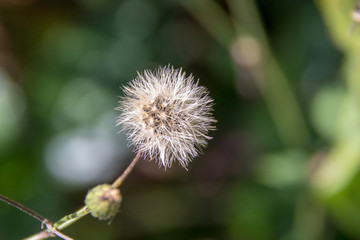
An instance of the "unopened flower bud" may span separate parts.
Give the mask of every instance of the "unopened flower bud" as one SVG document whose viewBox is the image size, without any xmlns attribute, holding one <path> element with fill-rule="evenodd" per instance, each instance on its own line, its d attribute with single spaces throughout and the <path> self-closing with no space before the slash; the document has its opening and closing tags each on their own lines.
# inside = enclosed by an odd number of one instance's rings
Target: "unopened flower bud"
<svg viewBox="0 0 360 240">
<path fill-rule="evenodd" d="M 108 184 L 101 184 L 91 189 L 86 196 L 85 200 L 85 204 L 89 211 L 92 216 L 101 220 L 111 220 L 117 214 L 122 198 L 121 194 L 119 189 L 115 188 Z"/>
</svg>

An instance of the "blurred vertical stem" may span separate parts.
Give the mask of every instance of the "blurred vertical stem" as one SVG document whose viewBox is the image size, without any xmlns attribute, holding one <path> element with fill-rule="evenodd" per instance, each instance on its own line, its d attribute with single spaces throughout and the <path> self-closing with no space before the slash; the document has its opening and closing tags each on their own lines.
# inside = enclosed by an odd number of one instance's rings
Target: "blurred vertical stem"
<svg viewBox="0 0 360 240">
<path fill-rule="evenodd" d="M 355 8 L 356 1 L 330 0 L 315 0 L 327 25 L 333 40 L 337 46 L 345 55 L 344 72 L 350 91 L 354 91 L 360 105 L 360 83 L 359 79 L 360 73 L 360 27 L 358 23 L 356 24 L 352 22 L 351 16 L 352 12 Z"/>
<path fill-rule="evenodd" d="M 316 205 L 309 195 L 305 194 L 297 199 L 297 202 L 295 207 L 294 222 L 293 226 L 291 230 L 292 239 L 296 240 L 300 240 L 304 239 L 309 240 L 315 240 L 324 239 L 324 233 L 325 225 L 324 216 L 324 212 L 322 208 Z"/>
<path fill-rule="evenodd" d="M 229 47 L 234 38 L 234 31 L 232 25 L 228 16 L 215 1 L 211 0 L 180 0 L 179 2 L 183 4 L 185 7 L 193 16 L 198 22 L 204 26 L 204 27 L 214 38 L 217 41 L 226 48 Z"/>
<path fill-rule="evenodd" d="M 308 145 L 310 142 L 308 130 L 295 97 L 285 77 L 272 54 L 257 10 L 254 1 L 242 0 L 228 0 L 228 4 L 232 15 L 231 19 L 218 4 L 212 0 L 186 0 L 181 2 L 188 10 L 208 31 L 218 42 L 228 49 L 231 54 L 243 54 L 241 53 L 233 53 L 235 44 L 243 39 L 250 39 L 258 48 L 260 55 L 260 59 L 256 62 L 251 62 L 252 65 L 246 66 L 256 81 L 256 84 L 264 98 L 277 130 L 279 136 L 284 146 L 298 147 Z M 240 65 L 235 59 L 234 63 Z"/>
<path fill-rule="evenodd" d="M 316 170 L 311 179 L 310 183 L 315 193 L 327 206 L 332 216 L 340 227 L 345 231 L 350 233 L 353 238 L 360 238 L 360 230 L 357 223 L 360 221 L 360 209 L 356 198 L 349 188 L 359 172 L 360 164 L 360 73 L 360 25 L 352 22 L 351 14 L 355 9 L 355 5 L 357 1 L 331 0 L 315 0 L 324 19 L 332 38 L 338 49 L 342 51 L 344 55 L 344 59 L 342 69 L 347 85 L 347 91 L 337 119 L 333 119 L 337 122 L 338 127 L 335 142 L 329 154 L 326 158 Z"/>
<path fill-rule="evenodd" d="M 348 86 L 346 96 L 339 114 L 338 125 L 338 130 L 336 133 L 336 142 L 329 155 L 316 172 L 311 180 L 311 184 L 315 189 L 317 194 L 327 200 L 344 189 L 350 182 L 357 173 L 360 166 L 360 150 L 359 146 L 360 140 L 360 79 L 360 27 L 358 23 L 351 33 L 350 30 L 352 23 L 351 15 L 354 10 L 356 1 L 330 0 L 315 0 L 327 25 L 332 38 L 337 47 L 344 53 L 343 72 Z"/>
</svg>

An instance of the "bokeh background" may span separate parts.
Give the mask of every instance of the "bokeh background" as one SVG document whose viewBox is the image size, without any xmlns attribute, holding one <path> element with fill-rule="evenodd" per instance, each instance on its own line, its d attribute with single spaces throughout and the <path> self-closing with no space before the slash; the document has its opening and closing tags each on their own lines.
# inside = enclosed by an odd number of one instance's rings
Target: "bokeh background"
<svg viewBox="0 0 360 240">
<path fill-rule="evenodd" d="M 136 77 L 137 72 L 170 64 L 194 75 L 209 90 L 216 103 L 214 114 L 218 121 L 216 130 L 203 155 L 193 160 L 187 171 L 176 165 L 166 171 L 154 162 L 140 161 L 121 189 L 123 196 L 121 211 L 110 225 L 87 216 L 63 232 L 76 239 L 136 239 L 257 240 L 278 239 L 283 240 L 360 239 L 360 27 L 351 21 L 356 2 L 352 0 L 293 0 L 289 1 L 261 0 L 0 0 L 0 193 L 26 205 L 53 221 L 73 212 L 82 206 L 86 191 L 99 183 L 112 182 L 134 157 L 124 135 L 114 123 L 118 113 L 114 109 L 122 93 L 121 86 Z M 12 207 L 0 202 L 0 240 L 20 239 L 40 231 L 40 222 Z"/>
</svg>

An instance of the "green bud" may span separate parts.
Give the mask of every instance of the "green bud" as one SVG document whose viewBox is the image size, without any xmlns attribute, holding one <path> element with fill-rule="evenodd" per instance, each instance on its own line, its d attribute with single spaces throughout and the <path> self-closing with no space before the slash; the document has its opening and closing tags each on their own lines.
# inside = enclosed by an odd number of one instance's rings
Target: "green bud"
<svg viewBox="0 0 360 240">
<path fill-rule="evenodd" d="M 115 188 L 108 184 L 101 184 L 91 189 L 87 194 L 85 200 L 85 204 L 89 211 L 92 216 L 101 220 L 111 220 L 117 214 L 122 198 L 121 194 L 119 189 Z"/>
</svg>

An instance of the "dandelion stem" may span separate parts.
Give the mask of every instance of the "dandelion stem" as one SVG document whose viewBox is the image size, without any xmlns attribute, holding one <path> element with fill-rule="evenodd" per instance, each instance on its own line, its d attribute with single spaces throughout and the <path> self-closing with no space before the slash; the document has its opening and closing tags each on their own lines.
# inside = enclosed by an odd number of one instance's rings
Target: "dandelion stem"
<svg viewBox="0 0 360 240">
<path fill-rule="evenodd" d="M 53 224 L 49 223 L 47 219 L 42 217 L 38 214 L 29 209 L 22 205 L 4 196 L 0 195 L 0 200 L 1 200 L 25 212 L 34 217 L 46 225 L 47 229 L 24 239 L 25 240 L 40 240 L 49 238 L 57 236 L 65 240 L 73 240 L 70 238 L 58 231 L 64 229 L 80 219 L 89 213 L 89 209 L 85 206 L 77 211 L 62 218 Z M 114 182 L 111 186 L 115 188 L 119 188 L 123 182 L 133 169 L 136 164 L 141 156 L 141 152 L 138 152 L 137 154 L 130 164 L 118 178 Z"/>
<path fill-rule="evenodd" d="M 85 206 L 80 209 L 74 213 L 68 215 L 62 218 L 53 225 L 55 229 L 61 230 L 67 227 L 77 221 L 82 217 L 88 214 L 89 212 L 88 208 Z M 119 187 L 129 174 L 132 170 L 139 159 L 141 155 L 140 151 L 135 157 L 130 164 L 124 171 L 121 175 L 122 176 L 118 177 L 112 185 L 112 187 L 117 188 Z"/>
<path fill-rule="evenodd" d="M 129 174 L 133 169 L 136 164 L 140 158 L 141 156 L 141 152 L 140 150 L 130 164 L 124 171 L 114 182 L 112 185 L 112 187 L 117 188 L 119 188 L 123 182 Z"/>
</svg>

